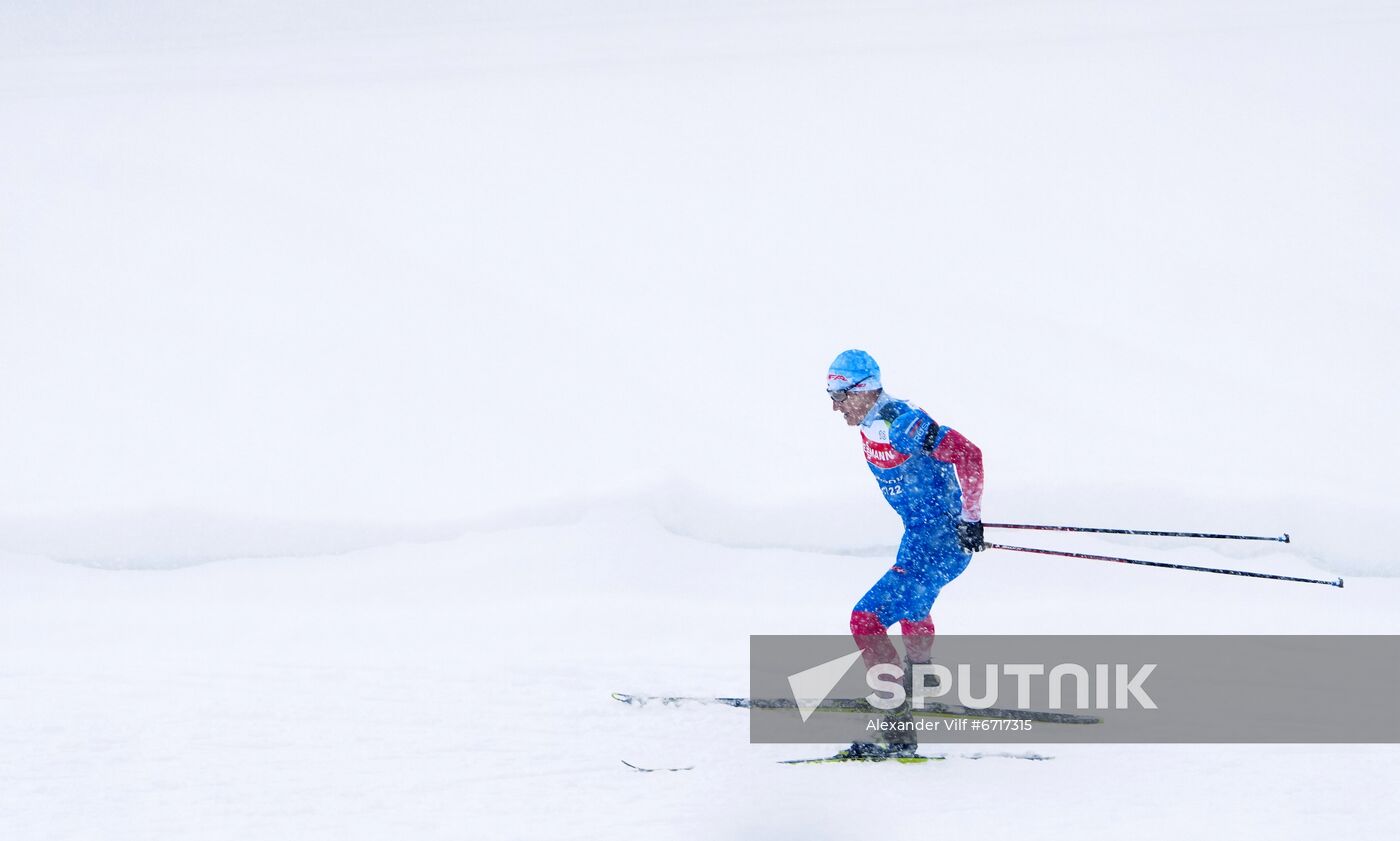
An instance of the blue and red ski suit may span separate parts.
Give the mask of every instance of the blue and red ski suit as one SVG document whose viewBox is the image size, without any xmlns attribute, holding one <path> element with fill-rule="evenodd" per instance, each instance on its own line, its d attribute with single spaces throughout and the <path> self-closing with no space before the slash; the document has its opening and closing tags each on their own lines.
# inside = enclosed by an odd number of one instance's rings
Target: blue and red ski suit
<svg viewBox="0 0 1400 841">
<path fill-rule="evenodd" d="M 906 528 L 895 563 L 856 604 L 851 615 L 850 628 L 869 665 L 899 662 L 885 629 L 899 621 L 911 662 L 927 662 L 935 630 L 928 613 L 940 590 L 968 567 L 972 555 L 963 549 L 957 535 L 957 520 L 979 521 L 983 474 L 981 451 L 957 431 L 937 423 L 918 406 L 882 393 L 863 420 L 860 429 L 867 463 L 887 501 L 901 517 Z"/>
</svg>

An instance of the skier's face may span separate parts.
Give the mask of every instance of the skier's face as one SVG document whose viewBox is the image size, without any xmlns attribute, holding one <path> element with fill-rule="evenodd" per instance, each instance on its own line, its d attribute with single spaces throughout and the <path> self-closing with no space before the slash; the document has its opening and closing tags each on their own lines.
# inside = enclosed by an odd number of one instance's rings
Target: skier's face
<svg viewBox="0 0 1400 841">
<path fill-rule="evenodd" d="M 838 393 L 833 396 L 833 411 L 840 412 L 849 426 L 858 426 L 877 400 L 880 392 L 877 390 L 865 392 L 848 392 Z"/>
</svg>

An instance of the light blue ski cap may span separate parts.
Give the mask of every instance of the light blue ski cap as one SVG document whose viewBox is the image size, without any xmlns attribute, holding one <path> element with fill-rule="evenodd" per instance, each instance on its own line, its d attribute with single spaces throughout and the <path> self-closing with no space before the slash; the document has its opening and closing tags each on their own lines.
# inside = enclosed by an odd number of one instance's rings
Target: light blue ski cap
<svg viewBox="0 0 1400 841">
<path fill-rule="evenodd" d="M 829 368 L 827 379 L 827 391 L 832 392 L 847 390 L 859 392 L 872 391 L 882 388 L 879 367 L 873 358 L 863 350 L 852 349 L 844 351 L 838 355 Z"/>
</svg>

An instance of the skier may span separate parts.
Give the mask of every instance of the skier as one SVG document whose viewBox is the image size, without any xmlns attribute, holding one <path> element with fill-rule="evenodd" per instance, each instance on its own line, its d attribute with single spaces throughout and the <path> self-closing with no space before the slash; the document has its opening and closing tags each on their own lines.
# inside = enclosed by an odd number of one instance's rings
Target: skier
<svg viewBox="0 0 1400 841">
<path fill-rule="evenodd" d="M 826 383 L 833 410 L 840 413 L 850 426 L 860 426 L 865 457 L 882 493 L 906 526 L 895 563 L 859 601 L 851 613 L 850 628 L 868 668 L 884 663 L 904 667 L 906 691 L 911 687 L 911 664 L 928 663 L 935 631 L 929 612 L 942 587 L 965 571 L 973 553 L 984 549 L 980 507 L 983 479 L 982 451 L 957 431 L 937 423 L 917 405 L 890 396 L 883 390 L 878 365 L 867 352 L 853 349 L 840 353 L 830 366 Z M 908 707 L 887 719 L 886 747 L 857 741 L 843 755 L 859 756 L 912 754 L 918 747 Z M 909 663 L 903 665 L 885 629 L 899 622 Z"/>
</svg>

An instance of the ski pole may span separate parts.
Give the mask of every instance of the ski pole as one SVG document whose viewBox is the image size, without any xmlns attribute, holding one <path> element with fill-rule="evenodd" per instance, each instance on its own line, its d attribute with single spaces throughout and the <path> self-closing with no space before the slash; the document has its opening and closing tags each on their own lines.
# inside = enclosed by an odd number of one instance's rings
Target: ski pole
<svg viewBox="0 0 1400 841">
<path fill-rule="evenodd" d="M 1161 568 L 1214 573 L 1247 577 L 1306 583 L 1320 584 L 1342 588 L 1344 584 L 1342 578 L 1331 581 L 1226 569 L 1183 565 L 1098 555 L 986 543 L 986 548 L 1034 553 L 1156 567 Z"/>
<path fill-rule="evenodd" d="M 1289 543 L 1291 538 L 1286 532 L 1281 536 L 1260 536 L 1208 533 L 1144 530 L 1080 527 L 1055 525 L 1041 525 L 998 523 L 984 523 L 984 528 L 1028 529 L 1035 530 L 1117 534 L 1147 536 L 1248 540 L 1271 541 Z"/>
</svg>

